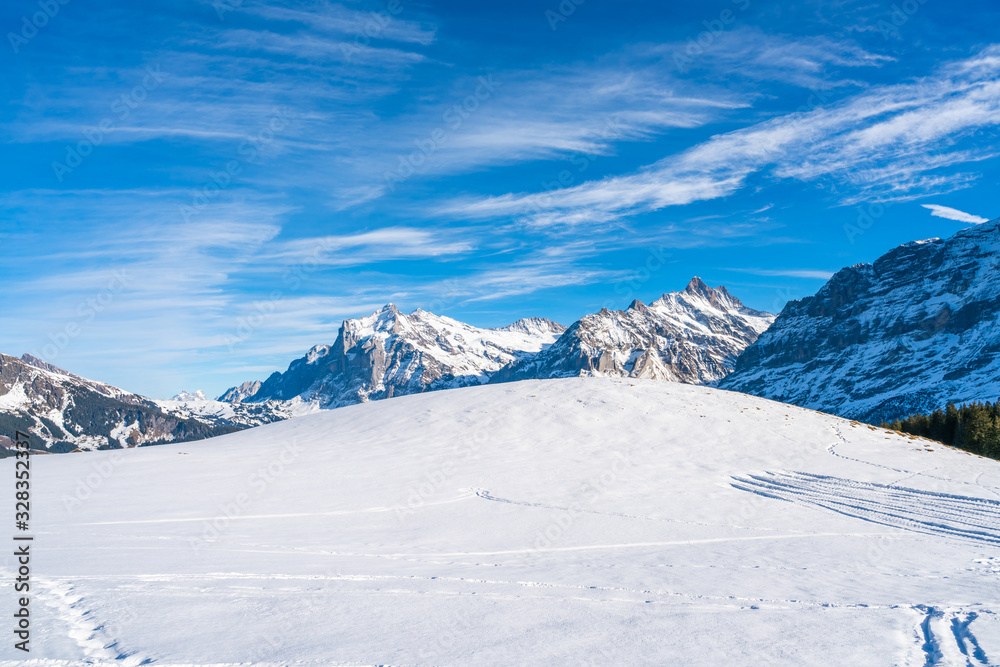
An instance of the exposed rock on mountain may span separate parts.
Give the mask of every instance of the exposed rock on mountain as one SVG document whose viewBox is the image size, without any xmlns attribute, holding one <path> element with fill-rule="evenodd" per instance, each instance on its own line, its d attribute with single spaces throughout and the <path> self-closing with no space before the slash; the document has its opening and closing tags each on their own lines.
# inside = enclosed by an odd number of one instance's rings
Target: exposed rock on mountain
<svg viewBox="0 0 1000 667">
<path fill-rule="evenodd" d="M 773 315 L 748 308 L 723 287 L 711 288 L 696 276 L 683 291 L 666 294 L 647 306 L 636 299 L 625 311 L 602 310 L 576 322 L 548 350 L 503 369 L 493 377 L 492 382 L 577 376 L 582 375 L 634 377 L 699 384 L 715 383 L 730 372 L 739 354 L 773 322 Z"/>
<path fill-rule="evenodd" d="M 483 384 L 501 367 L 539 352 L 557 339 L 566 327 L 542 318 L 523 319 L 503 328 L 481 329 L 418 309 L 411 314 L 403 314 L 391 303 L 367 317 L 344 320 L 335 344 L 314 346 L 304 357 L 292 362 L 285 373 L 275 373 L 262 383 L 245 383 L 226 392 L 219 399 L 223 401 L 258 402 L 268 400 L 286 401 L 295 398 L 329 408 L 406 394 Z"/>
<path fill-rule="evenodd" d="M 950 401 L 995 400 L 1000 394 L 1000 219 L 963 229 L 950 238 L 911 242 L 896 248 L 870 264 L 860 264 L 841 270 L 814 296 L 787 304 L 774 324 L 738 360 L 736 370 L 721 383 L 722 387 L 866 421 L 888 420 L 945 406 Z"/>
<path fill-rule="evenodd" d="M 0 354 L 0 431 L 13 434 L 16 429 L 32 435 L 32 447 L 54 452 L 63 452 L 75 449 L 98 449 L 126 447 L 201 439 L 237 430 L 233 425 L 212 424 L 171 414 L 160 409 L 153 401 L 106 384 L 89 380 L 63 370 L 29 355 L 20 359 Z"/>
</svg>

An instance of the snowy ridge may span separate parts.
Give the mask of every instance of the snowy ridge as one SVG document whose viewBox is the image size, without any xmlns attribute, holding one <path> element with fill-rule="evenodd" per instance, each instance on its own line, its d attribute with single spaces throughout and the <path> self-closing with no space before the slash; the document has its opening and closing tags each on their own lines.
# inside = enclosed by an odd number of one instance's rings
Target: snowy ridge
<svg viewBox="0 0 1000 667">
<path fill-rule="evenodd" d="M 0 354 L 0 415 L 8 432 L 20 430 L 35 437 L 32 447 L 38 451 L 63 452 L 114 447 L 131 447 L 168 442 L 207 438 L 234 430 L 236 419 L 202 418 L 184 411 L 173 412 L 171 407 L 107 384 L 83 378 L 26 354 L 20 359 Z M 4 449 L 9 448 L 9 439 L 5 438 Z"/>
<path fill-rule="evenodd" d="M 331 408 L 400 395 L 483 384 L 500 368 L 545 349 L 565 330 L 563 326 L 542 318 L 523 319 L 503 328 L 479 328 L 419 309 L 409 314 L 401 313 L 393 304 L 389 304 L 367 317 L 344 320 L 334 345 L 316 345 L 304 357 L 292 362 L 285 373 L 275 373 L 262 383 L 245 383 L 224 393 L 219 400 L 226 402 L 286 401 L 296 399 L 325 408 Z"/>
<path fill-rule="evenodd" d="M 739 358 L 735 372 L 720 383 L 722 387 L 866 421 L 890 420 L 918 412 L 942 408 L 947 404 L 1000 398 L 1000 219 L 961 230 L 948 239 L 932 239 L 901 245 L 870 264 L 860 264 L 841 270 L 813 296 L 787 304 L 771 328 Z"/>
<path fill-rule="evenodd" d="M 774 320 L 772 315 L 747 308 L 723 287 L 712 289 L 695 277 L 684 291 L 667 294 L 647 306 L 636 300 L 626 312 L 604 310 L 575 322 L 569 329 L 544 318 L 526 318 L 504 327 L 482 329 L 422 310 L 403 315 L 392 303 L 367 317 L 345 320 L 334 345 L 317 345 L 302 358 L 292 362 L 285 373 L 276 373 L 263 382 L 248 382 L 227 391 L 218 400 L 228 402 L 286 401 L 295 398 L 329 408 L 413 393 L 516 380 L 588 375 L 637 377 L 689 383 L 712 383 L 729 373 L 738 355 Z"/>
<path fill-rule="evenodd" d="M 683 291 L 665 294 L 647 306 L 636 299 L 626 311 L 602 310 L 573 324 L 554 345 L 544 352 L 505 369 L 496 375 L 493 382 L 516 380 L 580 376 L 632 377 L 698 384 L 717 382 L 731 371 L 739 354 L 773 323 L 774 315 L 747 308 L 724 287 L 710 288 L 696 276 Z"/>
</svg>

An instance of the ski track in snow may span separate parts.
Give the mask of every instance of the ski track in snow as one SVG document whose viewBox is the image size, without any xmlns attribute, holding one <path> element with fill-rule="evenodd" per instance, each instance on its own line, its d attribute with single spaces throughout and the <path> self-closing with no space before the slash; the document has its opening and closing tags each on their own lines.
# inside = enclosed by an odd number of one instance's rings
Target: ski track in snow
<svg viewBox="0 0 1000 667">
<path fill-rule="evenodd" d="M 349 515 L 367 513 L 379 513 L 405 511 L 412 508 L 405 505 L 378 507 L 353 510 L 339 510 L 323 512 L 255 515 L 238 515 L 226 518 L 230 521 L 259 520 Z M 211 516 L 176 518 L 81 523 L 76 525 L 98 526 L 173 523 L 200 522 L 211 521 L 219 517 Z M 458 496 L 436 501 L 422 502 L 419 507 L 423 507 L 455 503 L 473 497 L 473 492 L 464 492 Z"/>
<path fill-rule="evenodd" d="M 1000 546 L 1000 501 L 976 498 L 859 481 L 809 473 L 784 471 L 732 477 L 731 485 L 735 488 L 771 498 L 820 507 L 849 516 L 880 524 L 931 535 L 968 540 Z"/>
<path fill-rule="evenodd" d="M 992 664 L 969 627 L 978 617 L 979 613 L 953 609 L 940 610 L 926 605 L 917 605 L 912 609 L 924 615 L 915 631 L 920 651 L 919 660 L 910 664 L 922 667 L 950 666 L 963 667 L 973 667 L 988 666 Z"/>
<path fill-rule="evenodd" d="M 787 608 L 804 607 L 808 608 L 881 609 L 899 609 L 899 605 L 863 603 L 838 603 L 819 600 L 766 598 L 731 595 L 712 595 L 689 593 L 660 589 L 641 589 L 618 586 L 579 584 L 523 580 L 492 579 L 469 577 L 375 574 L 299 574 L 216 572 L 218 573 L 113 575 L 81 576 L 81 580 L 102 582 L 117 581 L 134 581 L 142 584 L 185 583 L 181 589 L 188 590 L 193 582 L 287 581 L 302 582 L 409 582 L 423 586 L 430 582 L 449 584 L 469 584 L 558 591 L 563 590 L 595 593 L 625 594 L 634 596 L 629 598 L 573 597 L 581 601 L 648 604 L 680 599 L 689 603 L 695 602 L 735 609 L 748 604 L 767 604 Z M 455 590 L 429 590 L 422 587 L 415 589 L 394 588 L 390 589 L 364 589 L 365 595 L 377 592 L 389 594 L 460 596 L 466 593 Z M 512 594 L 490 594 L 477 591 L 476 595 L 483 598 L 515 599 L 523 596 Z M 298 587 L 290 590 L 297 592 L 304 590 Z"/>
<path fill-rule="evenodd" d="M 120 646 L 119 640 L 109 635 L 107 625 L 94 617 L 84 598 L 75 592 L 75 586 L 65 580 L 35 578 L 36 583 L 42 588 L 38 596 L 46 605 L 55 610 L 56 615 L 68 626 L 67 634 L 69 638 L 76 642 L 83 654 L 83 664 L 114 664 L 126 667 L 136 667 L 154 662 L 154 660 L 138 653 L 125 650 Z"/>
</svg>

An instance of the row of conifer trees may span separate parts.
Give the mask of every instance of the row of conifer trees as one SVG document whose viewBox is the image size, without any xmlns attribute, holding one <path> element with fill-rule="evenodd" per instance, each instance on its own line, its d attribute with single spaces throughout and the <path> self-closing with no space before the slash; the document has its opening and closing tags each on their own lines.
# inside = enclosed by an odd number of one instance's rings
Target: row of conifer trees
<svg viewBox="0 0 1000 667">
<path fill-rule="evenodd" d="M 916 414 L 901 420 L 881 424 L 882 427 L 932 439 L 967 451 L 1000 460 L 1000 399 L 995 403 L 971 403 L 958 407 L 950 403 L 945 410 L 939 409 L 930 414 Z"/>
</svg>

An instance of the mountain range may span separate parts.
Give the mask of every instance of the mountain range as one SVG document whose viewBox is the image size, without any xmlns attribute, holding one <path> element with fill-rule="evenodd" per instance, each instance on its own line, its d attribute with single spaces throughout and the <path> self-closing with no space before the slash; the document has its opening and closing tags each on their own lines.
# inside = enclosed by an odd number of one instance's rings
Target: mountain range
<svg viewBox="0 0 1000 667">
<path fill-rule="evenodd" d="M 201 439 L 237 430 L 230 424 L 187 418 L 164 411 L 154 401 L 107 384 L 86 379 L 27 354 L 20 359 L 0 354 L 0 431 L 11 435 L 17 430 L 34 435 L 41 446 L 34 449 L 59 453 L 80 449 L 95 449 L 160 444 L 167 442 Z M 9 437 L 0 446 L 5 450 L 10 447 Z"/>
<path fill-rule="evenodd" d="M 220 401 L 241 403 L 298 399 L 330 408 L 407 394 L 485 384 L 496 371 L 538 353 L 553 343 L 567 328 L 546 319 L 535 318 L 523 319 L 502 328 L 479 328 L 419 309 L 409 314 L 402 313 L 391 303 L 367 317 L 344 320 L 334 344 L 316 345 L 303 357 L 292 362 L 286 372 L 273 374 L 262 382 L 248 382 L 227 391 L 220 397 Z"/>
<path fill-rule="evenodd" d="M 774 315 L 748 308 L 723 287 L 711 288 L 695 276 L 683 291 L 669 293 L 647 305 L 637 299 L 624 311 L 612 311 L 605 308 L 574 323 L 556 342 L 541 353 L 523 359 L 502 369 L 491 378 L 492 382 L 581 376 L 607 376 L 640 378 L 697 384 L 710 384 L 720 380 L 733 370 L 737 358 L 774 320 Z"/>
<path fill-rule="evenodd" d="M 36 433 L 46 451 L 136 446 L 199 439 L 321 410 L 416 393 L 521 380 L 585 376 L 627 377 L 715 386 L 875 423 L 962 402 L 1000 397 L 1000 219 L 961 230 L 950 238 L 905 243 L 869 264 L 858 264 L 839 271 L 813 296 L 788 303 L 777 316 L 747 308 L 723 287 L 712 288 L 696 277 L 682 291 L 666 294 L 649 304 L 636 300 L 625 311 L 600 310 L 566 327 L 543 318 L 526 318 L 500 328 L 479 328 L 419 309 L 405 315 L 390 303 L 368 316 L 344 321 L 334 342 L 316 345 L 282 372 L 231 388 L 215 401 L 198 392 L 155 401 L 106 384 L 85 379 L 26 354 L 20 359 L 0 354 L 0 430 Z"/>
<path fill-rule="evenodd" d="M 715 382 L 731 371 L 741 351 L 772 323 L 774 316 L 745 307 L 723 287 L 712 289 L 696 276 L 683 291 L 666 294 L 647 306 L 636 299 L 625 311 L 602 310 L 581 319 L 568 328 L 543 318 L 522 319 L 504 328 L 482 329 L 421 310 L 406 315 L 390 304 L 368 317 L 345 320 L 333 345 L 316 345 L 303 358 L 293 361 L 285 373 L 274 373 L 263 382 L 248 382 L 224 392 L 220 401 L 245 403 L 296 399 L 329 408 L 413 393 L 525 379 L 586 376 L 636 377 L 699 384 Z"/>
</svg>

